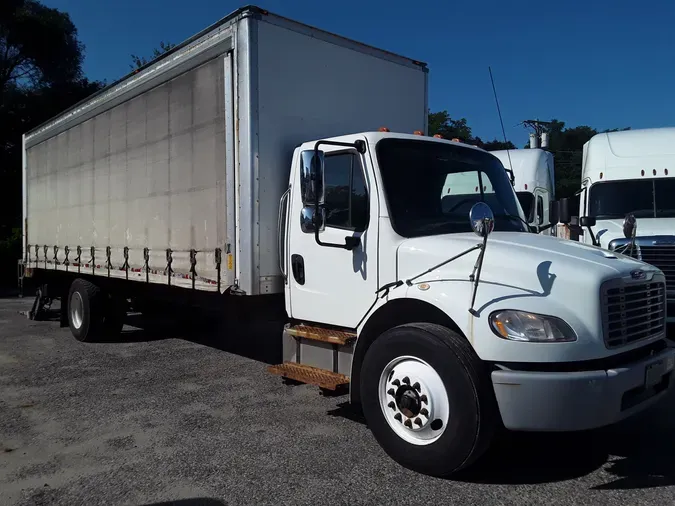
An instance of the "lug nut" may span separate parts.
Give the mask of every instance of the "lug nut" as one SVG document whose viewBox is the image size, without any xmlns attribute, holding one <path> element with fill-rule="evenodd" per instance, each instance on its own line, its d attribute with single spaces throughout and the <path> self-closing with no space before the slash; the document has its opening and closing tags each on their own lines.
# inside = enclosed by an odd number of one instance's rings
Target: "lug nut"
<svg viewBox="0 0 675 506">
<path fill-rule="evenodd" d="M 395 410 L 396 409 L 396 405 L 392 400 L 390 403 L 389 401 L 388 407 Z"/>
<path fill-rule="evenodd" d="M 420 382 L 416 382 L 412 387 L 414 387 L 412 388 L 418 391 L 418 392 L 421 391 L 421 387 L 419 383 Z"/>
<path fill-rule="evenodd" d="M 422 426 L 422 422 L 420 418 L 419 417 L 415 419 L 414 423 L 419 426 Z"/>
<path fill-rule="evenodd" d="M 401 422 L 402 421 L 402 417 L 400 413 L 396 413 L 394 417 L 397 421 Z"/>
<path fill-rule="evenodd" d="M 396 379 L 391 383 L 397 387 L 400 387 L 401 384 L 399 380 L 397 379 Z"/>
<path fill-rule="evenodd" d="M 411 419 L 407 419 L 404 423 L 405 426 L 409 428 L 412 428 L 412 424 L 410 420 Z"/>
<path fill-rule="evenodd" d="M 422 408 L 420 411 L 420 414 L 428 418 L 429 414 L 428 410 L 426 408 Z"/>
<path fill-rule="evenodd" d="M 404 377 L 402 381 L 404 381 L 402 382 L 409 385 L 410 381 L 409 377 L 405 376 L 407 377 Z"/>
<path fill-rule="evenodd" d="M 428 400 L 426 395 L 421 395 L 420 399 L 422 403 L 428 404 Z"/>
<path fill-rule="evenodd" d="M 387 395 L 395 396 L 395 391 L 392 387 L 392 389 L 389 389 L 387 393 L 389 394 Z"/>
</svg>

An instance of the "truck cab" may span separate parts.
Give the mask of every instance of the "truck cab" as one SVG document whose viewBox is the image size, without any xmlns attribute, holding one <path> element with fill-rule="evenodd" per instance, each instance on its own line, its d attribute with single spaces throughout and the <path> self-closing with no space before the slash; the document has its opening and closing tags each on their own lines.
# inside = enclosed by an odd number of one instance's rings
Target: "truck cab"
<svg viewBox="0 0 675 506">
<path fill-rule="evenodd" d="M 668 295 L 668 323 L 675 323 L 675 290 L 671 286 L 675 281 L 675 265 L 672 260 L 675 250 L 675 203 L 672 199 L 675 189 L 675 128 L 648 129 L 602 133 L 596 135 L 584 144 L 581 187 L 579 197 L 579 215 L 585 227 L 580 240 L 588 244 L 594 244 L 604 249 L 627 255 L 655 266 L 663 271 L 669 284 Z"/>
<path fill-rule="evenodd" d="M 663 298 L 666 277 L 658 268 L 587 245 L 532 233 L 502 162 L 484 150 L 453 141 L 384 131 L 368 132 L 303 143 L 294 152 L 289 184 L 280 202 L 279 249 L 289 323 L 284 334 L 284 363 L 269 368 L 275 374 L 332 389 L 341 383 L 349 386 L 350 401 L 360 405 L 377 440 L 389 455 L 404 465 L 428 474 L 445 475 L 467 466 L 482 454 L 500 424 L 511 430 L 552 431 L 582 430 L 607 425 L 639 412 L 662 397 L 669 388 L 675 353 L 666 343 Z M 625 330 L 634 314 L 653 313 L 657 316 L 626 336 Z"/>
<path fill-rule="evenodd" d="M 514 186 L 519 201 L 529 224 L 534 227 L 542 227 L 550 222 L 549 210 L 550 204 L 555 198 L 555 190 L 554 161 L 551 152 L 538 148 L 531 149 L 519 149 L 490 151 L 490 153 L 498 158 L 506 170 L 513 170 Z M 539 232 L 546 235 L 551 235 L 556 230 L 553 226 Z"/>
</svg>

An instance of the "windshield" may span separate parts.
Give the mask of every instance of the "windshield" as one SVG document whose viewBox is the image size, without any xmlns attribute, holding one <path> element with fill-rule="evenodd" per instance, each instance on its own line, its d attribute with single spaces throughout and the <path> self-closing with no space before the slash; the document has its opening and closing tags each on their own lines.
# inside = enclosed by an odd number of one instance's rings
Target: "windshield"
<svg viewBox="0 0 675 506">
<path fill-rule="evenodd" d="M 404 237 L 470 232 L 469 211 L 473 204 L 482 200 L 489 205 L 495 215 L 495 231 L 527 231 L 522 212 L 504 168 L 497 158 L 485 152 L 449 144 L 436 142 L 389 138 L 379 141 L 376 151 L 394 230 Z"/>
<path fill-rule="evenodd" d="M 630 180 L 596 183 L 590 188 L 589 203 L 589 215 L 599 219 L 615 219 L 624 218 L 627 214 L 632 213 L 638 218 L 675 217 L 675 200 L 673 196 L 675 192 L 675 179 L 667 178 L 654 178 L 656 179 Z"/>
<path fill-rule="evenodd" d="M 528 222 L 532 222 L 534 217 L 532 214 L 534 200 L 534 196 L 532 193 L 525 191 L 516 192 L 517 197 L 524 214 Z"/>
</svg>

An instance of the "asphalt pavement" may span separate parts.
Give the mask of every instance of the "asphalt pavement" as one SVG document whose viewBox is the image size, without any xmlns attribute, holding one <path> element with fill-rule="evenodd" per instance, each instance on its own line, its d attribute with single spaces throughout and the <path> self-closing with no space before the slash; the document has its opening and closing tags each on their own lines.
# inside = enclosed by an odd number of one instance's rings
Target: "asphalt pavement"
<svg viewBox="0 0 675 506">
<path fill-rule="evenodd" d="M 234 330 L 205 333 L 168 326 L 145 331 L 128 327 L 119 342 L 88 344 L 78 342 L 56 321 L 29 321 L 18 313 L 30 308 L 30 299 L 0 298 L 0 504 L 5 505 L 148 505 L 152 504 L 209 505 L 455 505 L 560 505 L 675 504 L 675 395 L 644 414 L 613 427 L 588 433 L 564 435 L 511 434 L 504 436 L 478 465 L 451 480 L 431 478 L 403 469 L 382 452 L 358 413 L 349 408 L 344 397 L 323 397 L 313 386 L 288 386 L 266 372 L 266 365 L 278 355 L 279 337 L 272 327 L 252 332 Z"/>
</svg>

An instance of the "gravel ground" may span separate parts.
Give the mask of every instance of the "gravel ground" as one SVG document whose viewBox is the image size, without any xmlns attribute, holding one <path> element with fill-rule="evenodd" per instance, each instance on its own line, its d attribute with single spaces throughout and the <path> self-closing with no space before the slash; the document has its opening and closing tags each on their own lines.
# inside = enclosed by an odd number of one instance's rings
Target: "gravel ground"
<svg viewBox="0 0 675 506">
<path fill-rule="evenodd" d="M 675 411 L 672 396 L 647 413 L 610 429 L 575 435 L 507 435 L 474 469 L 452 480 L 433 479 L 401 468 L 383 453 L 359 416 L 346 406 L 346 397 L 323 397 L 311 386 L 287 386 L 266 373 L 266 363 L 276 353 L 274 332 L 262 338 L 242 332 L 228 333 L 229 341 L 212 334 L 208 340 L 176 338 L 177 332 L 127 331 L 119 343 L 80 344 L 55 322 L 31 322 L 17 313 L 30 307 L 30 299 L 0 299 L 0 504 L 120 504 L 299 505 L 368 504 L 548 505 L 675 504 Z"/>
</svg>

